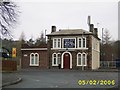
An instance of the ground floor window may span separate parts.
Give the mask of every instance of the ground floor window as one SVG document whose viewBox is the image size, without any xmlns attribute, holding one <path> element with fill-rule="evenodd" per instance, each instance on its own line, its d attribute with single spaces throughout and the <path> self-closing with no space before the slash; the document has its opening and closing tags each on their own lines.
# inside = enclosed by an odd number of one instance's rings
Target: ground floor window
<svg viewBox="0 0 120 90">
<path fill-rule="evenodd" d="M 77 66 L 87 66 L 87 54 L 85 53 L 78 53 L 77 56 Z"/>
<path fill-rule="evenodd" d="M 31 53 L 30 56 L 30 66 L 39 66 L 39 54 L 37 53 Z"/>
<path fill-rule="evenodd" d="M 59 53 L 53 53 L 52 56 L 52 66 L 58 66 L 61 62 L 61 54 Z"/>
</svg>

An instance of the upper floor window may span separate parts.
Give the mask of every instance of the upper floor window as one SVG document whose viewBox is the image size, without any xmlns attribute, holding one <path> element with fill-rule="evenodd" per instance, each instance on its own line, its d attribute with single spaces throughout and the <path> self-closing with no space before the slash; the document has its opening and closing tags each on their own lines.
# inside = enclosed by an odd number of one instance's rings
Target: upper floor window
<svg viewBox="0 0 120 90">
<path fill-rule="evenodd" d="M 61 39 L 59 38 L 54 38 L 53 41 L 53 48 L 61 48 Z"/>
<path fill-rule="evenodd" d="M 76 44 L 75 46 L 76 42 L 75 44 L 75 39 L 73 38 L 64 38 L 63 41 L 63 47 L 66 48 L 75 48 Z"/>
<path fill-rule="evenodd" d="M 79 38 L 78 39 L 78 48 L 86 48 L 86 37 L 81 37 Z"/>
<path fill-rule="evenodd" d="M 83 47 L 82 46 L 82 38 L 79 38 L 78 45 L 79 48 Z"/>
<path fill-rule="evenodd" d="M 83 38 L 83 48 L 87 47 L 86 46 L 86 38 Z"/>
</svg>

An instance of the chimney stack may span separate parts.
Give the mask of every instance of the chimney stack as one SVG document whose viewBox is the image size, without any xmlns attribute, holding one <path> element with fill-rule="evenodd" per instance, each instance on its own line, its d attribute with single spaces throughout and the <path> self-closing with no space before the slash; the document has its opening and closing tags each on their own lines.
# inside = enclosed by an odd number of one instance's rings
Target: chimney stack
<svg viewBox="0 0 120 90">
<path fill-rule="evenodd" d="M 56 26 L 52 26 L 51 33 L 56 32 Z"/>
<path fill-rule="evenodd" d="M 89 29 L 90 27 L 89 31 L 93 33 L 94 29 L 94 25 L 92 24 L 90 24 Z"/>
<path fill-rule="evenodd" d="M 96 28 L 94 28 L 94 35 L 98 37 L 98 29 Z"/>
</svg>

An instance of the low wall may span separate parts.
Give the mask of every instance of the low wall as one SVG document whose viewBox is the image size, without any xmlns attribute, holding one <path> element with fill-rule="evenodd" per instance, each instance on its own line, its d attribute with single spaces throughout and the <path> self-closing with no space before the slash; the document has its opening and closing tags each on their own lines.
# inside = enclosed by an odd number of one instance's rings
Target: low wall
<svg viewBox="0 0 120 90">
<path fill-rule="evenodd" d="M 16 71 L 17 69 L 17 61 L 13 60 L 2 60 L 2 70 L 5 71 Z"/>
</svg>

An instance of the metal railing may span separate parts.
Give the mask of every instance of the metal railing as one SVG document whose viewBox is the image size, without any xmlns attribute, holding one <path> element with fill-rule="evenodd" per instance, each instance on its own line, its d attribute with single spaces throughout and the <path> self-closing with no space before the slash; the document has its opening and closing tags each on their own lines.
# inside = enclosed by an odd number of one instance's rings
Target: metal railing
<svg viewBox="0 0 120 90">
<path fill-rule="evenodd" d="M 100 68 L 116 68 L 116 65 L 117 61 L 100 61 Z"/>
</svg>

